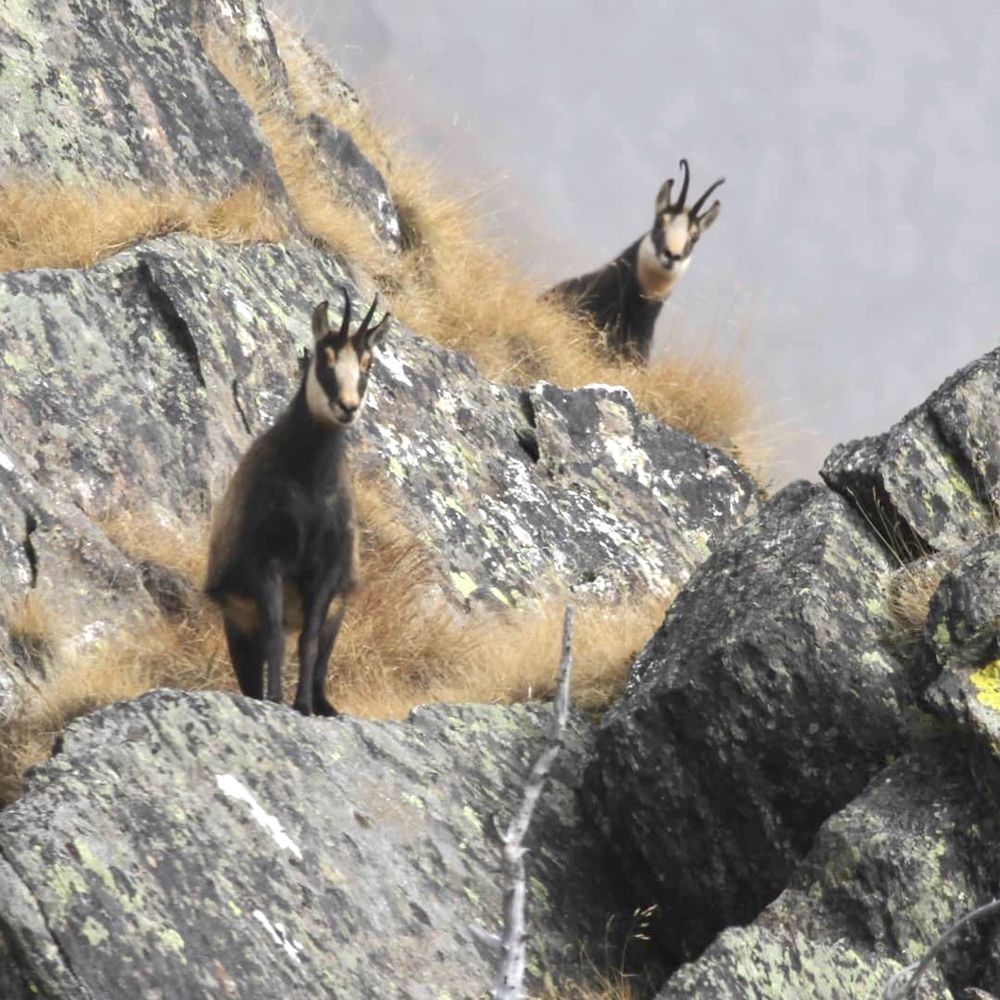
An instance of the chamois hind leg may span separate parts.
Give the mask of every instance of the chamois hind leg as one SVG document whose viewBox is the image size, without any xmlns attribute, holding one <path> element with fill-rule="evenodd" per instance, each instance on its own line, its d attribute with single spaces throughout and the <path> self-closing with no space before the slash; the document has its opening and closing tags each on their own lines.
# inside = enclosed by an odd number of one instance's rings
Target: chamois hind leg
<svg viewBox="0 0 1000 1000">
<path fill-rule="evenodd" d="M 339 632 L 346 608 L 346 601 L 342 601 L 334 616 L 325 622 L 320 632 L 313 679 L 313 706 L 315 714 L 333 718 L 341 713 L 330 703 L 326 695 L 326 678 L 329 661 Z"/>
<path fill-rule="evenodd" d="M 283 584 L 280 564 L 275 560 L 270 563 L 261 584 L 259 600 L 261 623 L 259 637 L 264 662 L 266 666 L 266 685 L 265 696 L 267 700 L 280 703 L 282 699 L 281 671 L 284 659 L 285 643 L 283 621 Z"/>
<path fill-rule="evenodd" d="M 329 607 L 330 598 L 324 595 L 319 597 L 314 596 L 306 603 L 304 624 L 299 640 L 299 682 L 293 707 L 304 715 L 312 715 L 314 710 L 314 678 L 324 621 Z"/>
<path fill-rule="evenodd" d="M 231 660 L 241 693 L 248 697 L 260 700 L 263 696 L 263 655 L 259 633 L 246 633 L 228 618 L 224 618 L 224 629 Z"/>
</svg>

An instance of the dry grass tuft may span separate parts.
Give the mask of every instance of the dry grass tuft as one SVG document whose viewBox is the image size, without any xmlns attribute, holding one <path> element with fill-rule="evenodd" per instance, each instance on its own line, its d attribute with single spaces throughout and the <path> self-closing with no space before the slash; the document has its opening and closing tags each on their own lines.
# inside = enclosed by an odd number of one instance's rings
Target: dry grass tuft
<svg viewBox="0 0 1000 1000">
<path fill-rule="evenodd" d="M 637 994 L 628 977 L 622 974 L 613 974 L 596 973 L 581 981 L 570 981 L 547 987 L 540 996 L 540 1000 L 637 1000 Z"/>
<path fill-rule="evenodd" d="M 892 574 L 889 584 L 889 610 L 896 624 L 897 638 L 903 641 L 915 641 L 920 638 L 928 616 L 931 601 L 943 578 L 957 564 L 959 553 L 942 552 L 926 556 L 914 562 L 904 565 Z"/>
<path fill-rule="evenodd" d="M 363 534 L 362 559 L 365 581 L 350 605 L 330 669 L 329 695 L 335 705 L 353 715 L 401 719 L 416 705 L 435 701 L 512 702 L 548 697 L 553 691 L 561 637 L 563 600 L 550 599 L 534 611 L 466 614 L 451 606 L 441 589 L 438 572 L 427 550 L 400 523 L 398 515 L 379 488 L 363 480 L 358 485 L 358 512 Z M 236 690 L 218 612 L 201 595 L 208 531 L 164 524 L 151 517 L 123 513 L 104 522 L 107 535 L 134 560 L 171 571 L 189 588 L 174 612 L 157 614 L 138 629 L 123 629 L 78 652 L 69 651 L 56 637 L 45 605 L 31 604 L 15 627 L 28 634 L 43 661 L 40 683 L 24 690 L 20 714 L 0 738 L 0 801 L 7 801 L 19 791 L 25 769 L 46 759 L 58 734 L 69 721 L 87 712 L 161 686 L 199 690 Z M 625 607 L 579 607 L 575 637 L 574 700 L 579 707 L 595 709 L 605 706 L 618 694 L 634 655 L 660 624 L 669 601 L 663 597 L 647 597 Z M 289 699 L 293 694 L 298 667 L 290 654 L 284 680 Z"/>
<path fill-rule="evenodd" d="M 22 179 L 0 188 L 0 271 L 45 267 L 86 267 L 140 240 L 182 231 L 226 242 L 278 242 L 288 237 L 288 229 L 271 207 L 269 197 L 256 184 L 245 185 L 219 201 L 201 201 L 187 192 L 145 191 L 134 185 L 68 186 Z"/>
</svg>

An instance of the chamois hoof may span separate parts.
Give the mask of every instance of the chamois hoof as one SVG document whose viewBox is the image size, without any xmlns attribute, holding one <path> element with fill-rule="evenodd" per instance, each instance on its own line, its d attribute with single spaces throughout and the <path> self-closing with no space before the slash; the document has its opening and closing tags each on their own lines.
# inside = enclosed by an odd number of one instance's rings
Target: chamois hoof
<svg viewBox="0 0 1000 1000">
<path fill-rule="evenodd" d="M 315 707 L 315 714 L 319 716 L 328 717 L 337 717 L 341 714 L 325 697 L 321 697 L 318 701 Z"/>
</svg>

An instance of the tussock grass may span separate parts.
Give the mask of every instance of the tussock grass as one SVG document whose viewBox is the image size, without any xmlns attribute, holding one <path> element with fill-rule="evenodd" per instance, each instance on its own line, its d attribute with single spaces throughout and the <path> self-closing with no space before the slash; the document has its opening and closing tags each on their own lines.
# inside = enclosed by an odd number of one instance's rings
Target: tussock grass
<svg viewBox="0 0 1000 1000">
<path fill-rule="evenodd" d="M 0 187 L 0 271 L 47 267 L 85 268 L 143 239 L 184 231 L 225 242 L 279 242 L 288 237 L 288 229 L 262 189 L 254 184 L 244 185 L 218 201 L 203 201 L 186 192 L 146 191 L 136 185 L 106 185 L 71 186 L 22 179 Z"/>
<path fill-rule="evenodd" d="M 610 974 L 594 973 L 591 978 L 578 981 L 563 982 L 556 986 L 548 986 L 540 996 L 540 1000 L 637 1000 L 638 995 L 628 978 L 620 974 L 614 975 Z"/>
<path fill-rule="evenodd" d="M 382 490 L 362 479 L 357 489 L 364 583 L 349 608 L 329 670 L 329 697 L 343 712 L 370 717 L 403 718 L 415 705 L 437 701 L 510 703 L 553 694 L 561 638 L 563 601 L 553 597 L 532 611 L 466 614 L 451 605 L 441 588 L 438 571 L 426 548 L 408 532 Z M 195 690 L 236 690 L 218 612 L 200 593 L 207 550 L 207 528 L 163 524 L 151 517 L 125 514 L 105 521 L 105 532 L 130 558 L 169 569 L 191 588 L 176 613 L 154 615 L 144 626 L 119 631 L 75 652 L 53 634 L 43 609 L 30 608 L 24 615 L 45 663 L 41 681 L 24 689 L 20 714 L 0 736 L 0 801 L 9 801 L 19 790 L 26 768 L 47 758 L 57 736 L 69 721 L 86 712 L 163 686 Z M 581 606 L 577 611 L 573 699 L 578 706 L 595 710 L 607 705 L 619 691 L 633 657 L 662 621 L 669 598 L 649 596 L 622 607 Z M 298 674 L 291 641 L 284 679 L 286 700 L 291 701 Z"/>
<path fill-rule="evenodd" d="M 889 609 L 896 627 L 896 637 L 905 642 L 916 642 L 920 637 L 927 619 L 931 601 L 943 578 L 958 562 L 959 552 L 942 552 L 926 556 L 914 562 L 904 565 L 892 574 L 889 584 Z"/>
</svg>

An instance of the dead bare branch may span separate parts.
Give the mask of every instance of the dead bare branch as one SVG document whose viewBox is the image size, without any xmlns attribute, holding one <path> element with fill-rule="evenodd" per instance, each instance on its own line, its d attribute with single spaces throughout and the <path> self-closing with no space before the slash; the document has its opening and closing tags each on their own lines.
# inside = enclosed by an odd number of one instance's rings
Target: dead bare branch
<svg viewBox="0 0 1000 1000">
<path fill-rule="evenodd" d="M 562 746 L 562 739 L 569 713 L 569 691 L 572 664 L 573 607 L 567 606 L 564 619 L 562 652 L 559 669 L 557 690 L 548 735 L 548 745 L 535 762 L 526 781 L 520 806 L 505 831 L 500 833 L 505 883 L 504 902 L 504 924 L 498 947 L 499 959 L 495 976 L 489 994 L 492 1000 L 524 1000 L 523 982 L 526 958 L 525 904 L 526 884 L 523 841 L 530 825 L 534 810 L 555 760 Z"/>
<path fill-rule="evenodd" d="M 1000 899 L 995 899 L 966 914 L 944 931 L 938 939 L 934 941 L 921 960 L 898 971 L 891 977 L 884 990 L 882 1000 L 903 1000 L 910 995 L 925 971 L 944 948 L 964 926 L 982 917 L 1000 910 Z"/>
</svg>

